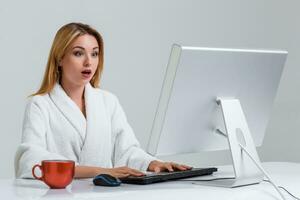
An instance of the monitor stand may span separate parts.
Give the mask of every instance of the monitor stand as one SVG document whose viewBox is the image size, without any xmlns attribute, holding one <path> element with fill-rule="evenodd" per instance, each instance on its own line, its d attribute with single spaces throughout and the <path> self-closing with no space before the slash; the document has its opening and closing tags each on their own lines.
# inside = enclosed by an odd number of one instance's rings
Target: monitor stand
<svg viewBox="0 0 300 200">
<path fill-rule="evenodd" d="M 235 187 L 253 184 L 259 183 L 264 179 L 264 175 L 257 166 L 256 164 L 260 165 L 260 161 L 257 153 L 255 145 L 252 138 L 239 99 L 226 99 L 218 98 L 217 103 L 221 108 L 225 125 L 226 133 L 222 132 L 221 130 L 217 129 L 217 133 L 218 133 L 224 136 L 228 139 L 229 146 L 231 153 L 234 172 L 235 178 L 231 179 L 226 179 L 201 182 L 200 184 L 227 187 Z M 243 150 L 240 145 L 242 145 L 247 152 L 251 155 L 252 159 Z M 254 160 L 256 163 L 255 165 Z"/>
</svg>

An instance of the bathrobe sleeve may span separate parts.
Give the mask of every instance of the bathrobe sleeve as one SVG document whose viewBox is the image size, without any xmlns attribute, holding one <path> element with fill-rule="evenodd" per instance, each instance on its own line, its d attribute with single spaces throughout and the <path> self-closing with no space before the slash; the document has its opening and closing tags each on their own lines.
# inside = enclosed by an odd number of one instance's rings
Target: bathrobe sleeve
<svg viewBox="0 0 300 200">
<path fill-rule="evenodd" d="M 42 160 L 53 159 L 67 159 L 62 156 L 58 154 L 47 151 L 46 146 L 47 148 L 46 135 L 47 118 L 46 113 L 42 111 L 41 104 L 35 100 L 39 97 L 33 97 L 27 104 L 24 117 L 22 135 L 22 139 L 21 144 L 17 150 L 15 157 L 15 174 L 17 178 L 33 178 L 31 171 L 33 166 L 36 164 L 40 164 Z"/>
<path fill-rule="evenodd" d="M 158 159 L 148 154 L 141 148 L 139 143 L 136 138 L 132 129 L 128 122 L 125 114 L 117 98 L 118 97 L 113 96 L 113 105 L 112 116 L 111 121 L 112 119 L 112 124 L 113 146 L 114 146 L 113 153 L 113 161 L 114 167 L 122 166 L 126 166 L 143 171 L 146 171 L 151 161 Z"/>
</svg>

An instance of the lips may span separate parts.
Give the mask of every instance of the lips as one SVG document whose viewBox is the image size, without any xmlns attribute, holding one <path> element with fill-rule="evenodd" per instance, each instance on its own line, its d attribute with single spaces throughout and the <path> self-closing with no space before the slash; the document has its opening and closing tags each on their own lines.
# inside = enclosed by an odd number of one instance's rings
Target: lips
<svg viewBox="0 0 300 200">
<path fill-rule="evenodd" d="M 92 72 L 92 70 L 88 69 L 84 69 L 86 70 L 81 71 L 83 77 L 85 78 L 89 78 L 91 76 Z"/>
<path fill-rule="evenodd" d="M 80 73 L 85 74 L 91 74 L 92 71 L 88 69 L 86 70 L 84 70 Z"/>
</svg>

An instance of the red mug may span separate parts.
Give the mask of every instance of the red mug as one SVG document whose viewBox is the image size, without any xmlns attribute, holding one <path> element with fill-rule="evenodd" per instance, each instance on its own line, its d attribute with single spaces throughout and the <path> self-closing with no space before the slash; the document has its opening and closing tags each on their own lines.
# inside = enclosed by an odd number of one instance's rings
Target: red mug
<svg viewBox="0 0 300 200">
<path fill-rule="evenodd" d="M 75 168 L 75 162 L 71 160 L 43 160 L 41 165 L 37 164 L 33 166 L 32 171 L 32 175 L 37 179 L 42 181 L 47 184 L 50 188 L 55 189 L 60 189 L 64 188 L 72 182 L 74 176 Z M 42 174 L 40 178 L 35 175 L 35 168 L 37 167 L 40 169 Z"/>
</svg>

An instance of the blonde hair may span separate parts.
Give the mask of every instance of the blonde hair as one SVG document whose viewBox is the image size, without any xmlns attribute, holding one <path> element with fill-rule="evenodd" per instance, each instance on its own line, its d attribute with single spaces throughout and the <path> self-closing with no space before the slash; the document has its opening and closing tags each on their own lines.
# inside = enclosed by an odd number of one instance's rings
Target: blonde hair
<svg viewBox="0 0 300 200">
<path fill-rule="evenodd" d="M 59 64 L 60 60 L 62 59 L 71 43 L 80 36 L 87 34 L 94 36 L 98 43 L 99 47 L 99 60 L 97 68 L 94 75 L 89 83 L 94 87 L 99 87 L 100 78 L 103 70 L 103 59 L 104 55 L 103 48 L 103 40 L 101 35 L 94 29 L 87 24 L 77 23 L 69 23 L 60 28 L 57 32 L 52 45 L 49 55 L 43 80 L 39 90 L 35 93 L 30 96 L 38 95 L 42 95 L 51 92 L 56 82 L 60 81 L 61 76 L 61 72 Z"/>
</svg>

